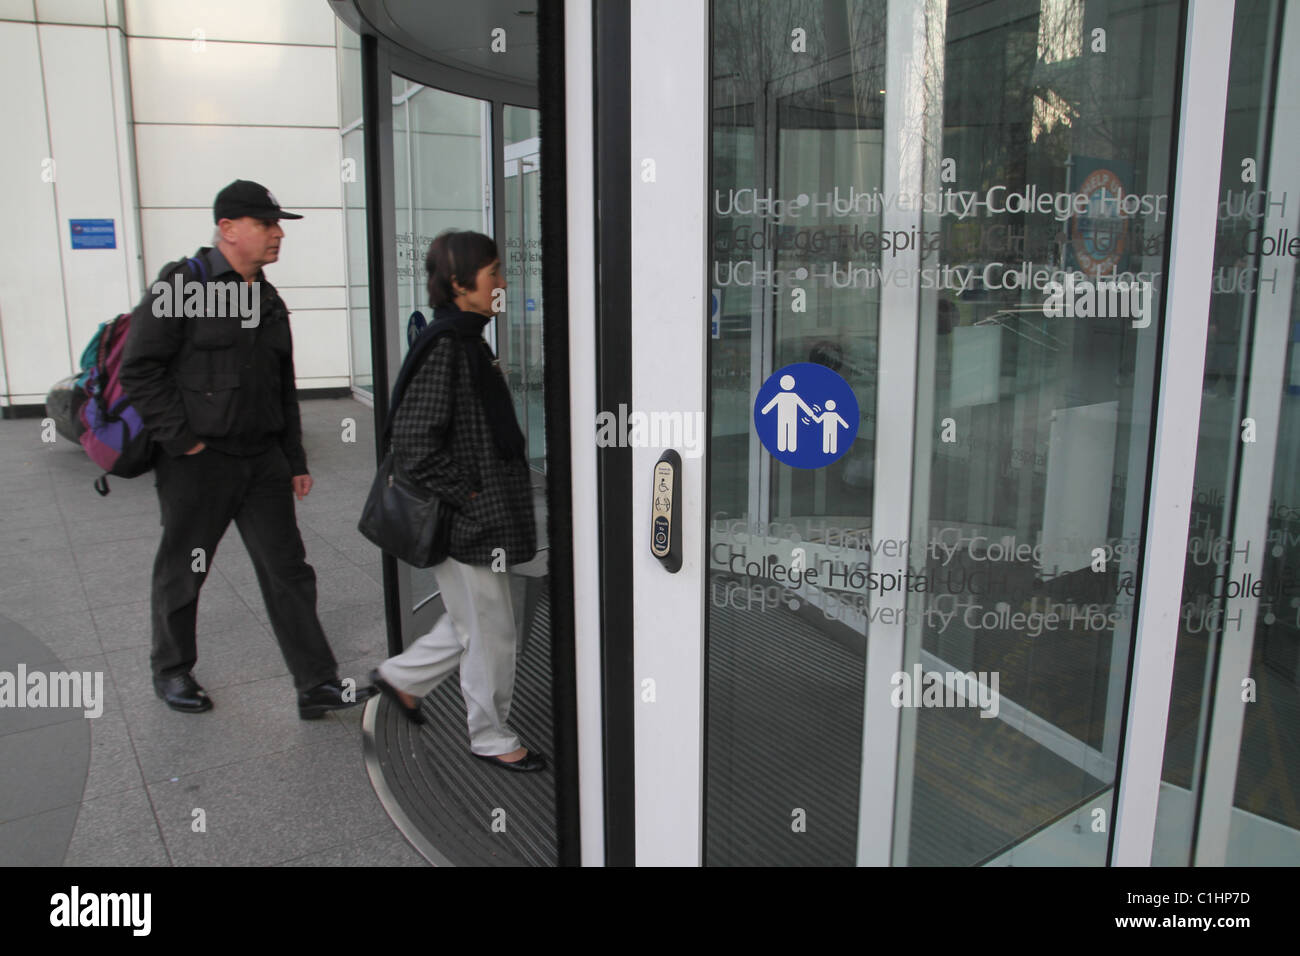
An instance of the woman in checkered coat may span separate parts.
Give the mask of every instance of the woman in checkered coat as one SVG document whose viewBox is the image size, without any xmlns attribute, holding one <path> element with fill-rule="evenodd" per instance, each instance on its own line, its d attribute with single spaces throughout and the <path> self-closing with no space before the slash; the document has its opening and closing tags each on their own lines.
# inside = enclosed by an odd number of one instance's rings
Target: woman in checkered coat
<svg viewBox="0 0 1300 956">
<path fill-rule="evenodd" d="M 538 771 L 546 765 L 542 753 L 525 749 L 507 725 L 515 677 L 516 631 L 506 566 L 529 561 L 536 552 L 536 529 L 525 443 L 504 376 L 482 333 L 493 312 L 494 299 L 505 286 L 497 247 L 491 238 L 478 233 L 447 231 L 433 241 L 426 258 L 429 298 L 435 316 L 429 332 L 445 328 L 411 377 L 392 423 L 393 452 L 411 479 L 454 507 L 449 558 L 432 568 L 447 610 L 430 632 L 417 639 L 406 651 L 380 664 L 370 678 L 413 722 L 423 722 L 418 701 L 458 666 L 467 709 L 471 751 L 478 757 L 515 772 Z"/>
</svg>

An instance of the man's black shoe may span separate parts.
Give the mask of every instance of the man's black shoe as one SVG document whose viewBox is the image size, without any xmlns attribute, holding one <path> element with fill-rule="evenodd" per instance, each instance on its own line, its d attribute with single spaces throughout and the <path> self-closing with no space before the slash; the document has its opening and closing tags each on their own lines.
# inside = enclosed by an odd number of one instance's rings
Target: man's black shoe
<svg viewBox="0 0 1300 956">
<path fill-rule="evenodd" d="M 183 674 L 167 677 L 154 677 L 153 682 L 156 694 L 173 710 L 190 713 L 204 712 L 212 709 L 213 703 L 189 672 Z"/>
<path fill-rule="evenodd" d="M 320 684 L 298 694 L 299 715 L 303 719 L 318 719 L 328 712 L 353 707 L 378 693 L 374 687 L 356 687 L 348 696 L 352 699 L 345 699 L 343 685 L 338 679 Z"/>
</svg>

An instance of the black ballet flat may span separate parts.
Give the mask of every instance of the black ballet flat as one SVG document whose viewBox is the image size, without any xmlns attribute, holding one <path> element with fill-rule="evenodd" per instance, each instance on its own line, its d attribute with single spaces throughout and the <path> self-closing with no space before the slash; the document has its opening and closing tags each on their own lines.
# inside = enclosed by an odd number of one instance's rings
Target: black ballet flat
<svg viewBox="0 0 1300 956">
<path fill-rule="evenodd" d="M 504 761 L 497 755 L 485 755 L 473 754 L 476 758 L 513 772 L 524 773 L 542 771 L 546 766 L 546 760 L 540 752 L 530 750 L 524 757 L 517 761 L 512 762 Z"/>
<path fill-rule="evenodd" d="M 423 725 L 426 721 L 418 702 L 414 707 L 408 707 L 402 700 L 396 689 L 381 677 L 377 668 L 371 671 L 369 675 L 370 682 L 385 696 L 392 700 L 400 712 L 413 724 Z"/>
</svg>

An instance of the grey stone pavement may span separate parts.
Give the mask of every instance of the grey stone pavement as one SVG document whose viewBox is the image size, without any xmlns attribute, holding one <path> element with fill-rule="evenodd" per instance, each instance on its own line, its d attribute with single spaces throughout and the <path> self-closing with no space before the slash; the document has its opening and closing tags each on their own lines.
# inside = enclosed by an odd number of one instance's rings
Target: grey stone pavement
<svg viewBox="0 0 1300 956">
<path fill-rule="evenodd" d="M 384 812 L 368 781 L 362 753 L 361 706 L 310 722 L 298 718 L 293 684 L 271 632 L 249 559 L 233 525 L 219 546 L 200 600 L 197 678 L 214 700 L 214 710 L 198 716 L 173 712 L 153 695 L 149 666 L 149 577 L 160 530 L 153 476 L 111 480 L 112 494 L 102 499 L 90 486 L 99 471 L 78 445 L 63 438 L 44 444 L 40 419 L 0 420 L 0 671 L 67 670 L 103 672 L 103 715 L 89 719 L 79 710 L 0 708 L 0 865 L 424 865 Z M 315 488 L 297 510 L 307 555 L 318 576 L 319 614 L 342 674 L 364 686 L 369 669 L 386 656 L 379 552 L 356 532 L 356 522 L 374 467 L 371 411 L 352 398 L 303 401 L 304 437 Z M 342 441 L 342 419 L 356 420 L 356 442 Z"/>
</svg>

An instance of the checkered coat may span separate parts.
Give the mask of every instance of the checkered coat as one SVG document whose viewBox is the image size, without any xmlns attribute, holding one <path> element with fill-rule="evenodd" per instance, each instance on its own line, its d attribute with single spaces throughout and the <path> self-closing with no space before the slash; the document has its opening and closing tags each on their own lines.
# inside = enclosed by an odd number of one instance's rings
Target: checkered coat
<svg viewBox="0 0 1300 956">
<path fill-rule="evenodd" d="M 504 461 L 498 456 L 482 404 L 474 388 L 463 340 L 449 333 L 440 337 L 427 353 L 423 365 L 411 379 L 392 423 L 392 446 L 397 460 L 411 479 L 453 506 L 450 556 L 466 564 L 492 565 L 498 548 L 504 549 L 507 566 L 529 561 L 536 553 L 536 522 L 529 469 L 525 460 Z M 485 340 L 475 342 L 493 359 L 493 374 L 501 374 Z"/>
</svg>

